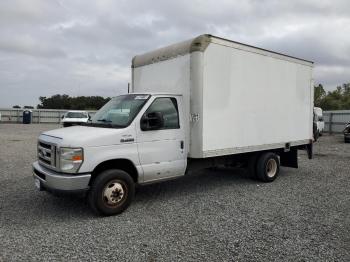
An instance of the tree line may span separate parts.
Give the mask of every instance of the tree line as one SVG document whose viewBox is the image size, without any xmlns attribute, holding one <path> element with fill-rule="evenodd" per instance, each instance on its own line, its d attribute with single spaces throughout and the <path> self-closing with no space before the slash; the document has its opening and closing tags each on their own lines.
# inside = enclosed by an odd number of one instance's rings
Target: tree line
<svg viewBox="0 0 350 262">
<path fill-rule="evenodd" d="M 350 83 L 347 83 L 337 87 L 336 90 L 326 92 L 323 87 L 322 84 L 318 84 L 320 85 L 314 87 L 314 105 L 323 109 L 324 110 L 350 110 Z"/>
<path fill-rule="evenodd" d="M 34 107 L 32 106 L 23 106 L 23 109 L 34 109 Z M 11 108 L 17 109 L 21 109 L 21 106 L 17 105 L 16 105 Z"/>
<path fill-rule="evenodd" d="M 100 96 L 83 96 L 71 97 L 65 94 L 61 95 L 57 94 L 50 97 L 46 97 L 42 96 L 39 97 L 40 104 L 36 105 L 38 109 L 58 109 L 81 110 L 98 110 L 111 99 L 109 97 L 105 98 Z"/>
</svg>

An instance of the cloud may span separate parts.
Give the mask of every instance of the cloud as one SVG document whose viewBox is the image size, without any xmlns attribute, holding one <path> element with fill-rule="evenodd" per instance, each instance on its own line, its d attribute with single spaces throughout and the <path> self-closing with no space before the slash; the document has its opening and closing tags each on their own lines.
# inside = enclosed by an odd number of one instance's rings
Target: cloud
<svg viewBox="0 0 350 262">
<path fill-rule="evenodd" d="M 28 35 L 19 36 L 6 38 L 0 38 L 0 52 L 14 53 L 34 56 L 35 57 L 41 57 L 50 58 L 65 57 L 64 51 L 58 47 L 53 46 L 40 42 L 36 39 L 35 39 Z"/>
<path fill-rule="evenodd" d="M 125 92 L 130 78 L 130 65 L 132 56 L 163 46 L 188 39 L 200 34 L 209 33 L 234 40 L 315 61 L 315 83 L 323 83 L 328 90 L 350 80 L 350 44 L 350 6 L 346 0 L 298 0 L 292 1 L 262 0 L 233 1 L 229 0 L 187 1 L 183 0 L 173 1 L 156 0 L 152 1 L 112 0 L 91 1 L 75 0 L 3 0 L 0 9 L 0 96 L 0 107 L 16 104 L 37 105 L 38 97 L 62 93 L 73 95 L 93 95 L 112 96 Z"/>
</svg>

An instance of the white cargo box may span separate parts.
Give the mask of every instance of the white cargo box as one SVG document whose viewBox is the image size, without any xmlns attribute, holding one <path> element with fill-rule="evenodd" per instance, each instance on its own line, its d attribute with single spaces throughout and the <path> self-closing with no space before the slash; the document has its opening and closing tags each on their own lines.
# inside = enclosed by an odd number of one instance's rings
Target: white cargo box
<svg viewBox="0 0 350 262">
<path fill-rule="evenodd" d="M 188 157 L 197 158 L 208 157 L 286 147 L 297 145 L 308 144 L 312 138 L 313 98 L 312 62 L 216 37 L 209 35 L 203 35 L 196 38 L 134 57 L 132 65 L 132 91 L 139 93 L 156 92 L 174 94 L 182 94 L 185 103 L 184 112 L 187 117 L 186 135 L 189 151 Z"/>
</svg>

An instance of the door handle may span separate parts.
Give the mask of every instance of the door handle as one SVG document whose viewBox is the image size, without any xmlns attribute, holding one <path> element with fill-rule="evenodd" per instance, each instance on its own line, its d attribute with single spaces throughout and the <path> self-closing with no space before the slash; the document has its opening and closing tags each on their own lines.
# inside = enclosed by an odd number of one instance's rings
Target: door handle
<svg viewBox="0 0 350 262">
<path fill-rule="evenodd" d="M 134 142 L 134 138 L 122 138 L 120 141 L 121 143 Z"/>
<path fill-rule="evenodd" d="M 182 139 L 180 142 L 180 148 L 183 149 L 184 149 L 184 141 Z"/>
</svg>

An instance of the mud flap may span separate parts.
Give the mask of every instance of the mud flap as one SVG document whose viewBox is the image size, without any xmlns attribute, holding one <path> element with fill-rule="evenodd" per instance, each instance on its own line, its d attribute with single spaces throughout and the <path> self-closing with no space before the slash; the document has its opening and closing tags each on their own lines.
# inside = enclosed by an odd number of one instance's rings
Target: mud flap
<svg viewBox="0 0 350 262">
<path fill-rule="evenodd" d="M 313 157 L 313 143 L 308 144 L 306 145 L 306 149 L 308 156 L 309 159 L 312 159 Z"/>
<path fill-rule="evenodd" d="M 297 148 L 290 148 L 290 151 L 286 152 L 282 152 L 280 155 L 280 165 L 283 166 L 287 167 L 298 168 L 298 159 Z"/>
</svg>

